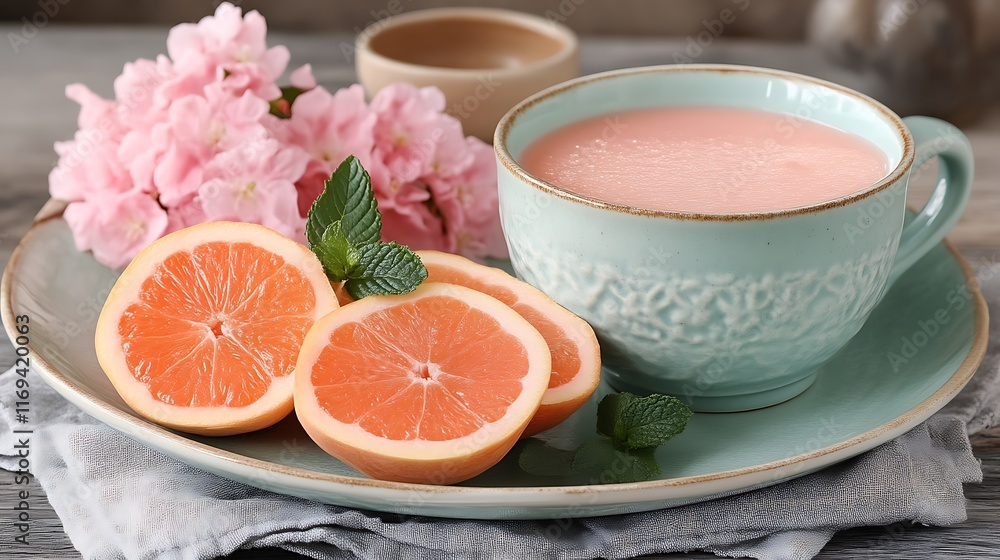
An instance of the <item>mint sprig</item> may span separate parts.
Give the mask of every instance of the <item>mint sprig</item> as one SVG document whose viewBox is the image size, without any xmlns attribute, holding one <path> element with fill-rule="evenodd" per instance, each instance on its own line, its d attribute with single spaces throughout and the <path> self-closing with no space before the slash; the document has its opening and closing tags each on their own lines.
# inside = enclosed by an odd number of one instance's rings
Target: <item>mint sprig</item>
<svg viewBox="0 0 1000 560">
<path fill-rule="evenodd" d="M 355 156 L 349 156 L 326 182 L 324 190 L 314 202 L 309 212 L 306 225 L 306 236 L 311 250 L 316 254 L 330 280 L 344 283 L 344 287 L 353 298 L 358 299 L 371 295 L 405 294 L 411 291 L 427 278 L 427 272 L 418 255 L 402 244 L 381 242 L 381 218 L 368 173 Z"/>
<path fill-rule="evenodd" d="M 605 396 L 598 405 L 597 418 L 597 433 L 608 437 L 584 443 L 573 450 L 562 450 L 528 439 L 522 448 L 518 461 L 520 468 L 529 474 L 549 477 L 558 476 L 583 484 L 625 483 L 648 480 L 660 474 L 660 469 L 654 455 L 656 448 L 683 432 L 693 413 L 682 401 L 670 396 L 657 394 L 642 397 L 629 393 L 613 393 Z"/>
<path fill-rule="evenodd" d="M 629 393 L 617 393 L 606 395 L 598 405 L 598 432 L 610 437 L 617 446 L 627 449 L 640 449 L 656 447 L 665 443 L 683 431 L 692 415 L 691 411 L 683 402 L 672 396 L 656 394 L 642 397 Z"/>
</svg>

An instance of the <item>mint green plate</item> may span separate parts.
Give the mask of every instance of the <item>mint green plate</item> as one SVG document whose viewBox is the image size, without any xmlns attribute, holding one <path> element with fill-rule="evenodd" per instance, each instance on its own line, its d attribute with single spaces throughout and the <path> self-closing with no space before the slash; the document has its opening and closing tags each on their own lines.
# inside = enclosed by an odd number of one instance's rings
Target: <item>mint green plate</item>
<svg viewBox="0 0 1000 560">
<path fill-rule="evenodd" d="M 93 342 L 96 316 L 117 275 L 75 249 L 66 224 L 56 216 L 38 222 L 22 241 L 5 272 L 0 293 L 0 309 L 9 336 L 14 339 L 13 315 L 31 315 L 31 351 L 37 373 L 71 402 L 112 427 L 179 460 L 230 479 L 282 493 L 340 505 L 391 512 L 479 519 L 525 519 L 606 515 L 669 507 L 787 480 L 855 456 L 909 430 L 946 404 L 969 380 L 986 352 L 987 310 L 965 262 L 945 245 L 938 246 L 900 279 L 851 343 L 821 370 L 815 384 L 803 394 L 783 404 L 752 412 L 694 415 L 686 431 L 656 452 L 663 475 L 658 480 L 627 484 L 564 485 L 569 481 L 548 477 L 533 477 L 519 470 L 514 453 L 482 475 L 461 485 L 445 487 L 392 483 L 368 479 L 323 452 L 309 440 L 293 416 L 262 432 L 223 438 L 196 437 L 165 429 L 136 416 L 120 399 L 97 363 Z M 591 402 L 565 423 L 537 437 L 559 447 L 570 448 L 598 437 L 594 432 L 596 402 L 608 389 L 602 386 Z"/>
</svg>

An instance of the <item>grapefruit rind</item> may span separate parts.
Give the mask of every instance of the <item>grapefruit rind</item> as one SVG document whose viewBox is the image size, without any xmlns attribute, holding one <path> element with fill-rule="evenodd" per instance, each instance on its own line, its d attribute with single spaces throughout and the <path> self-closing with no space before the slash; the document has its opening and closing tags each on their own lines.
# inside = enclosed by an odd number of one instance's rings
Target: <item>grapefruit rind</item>
<svg viewBox="0 0 1000 560">
<path fill-rule="evenodd" d="M 271 229 L 254 224 L 230 222 L 211 222 L 190 227 L 165 236 L 144 249 L 125 269 L 110 292 L 97 323 L 95 344 L 98 360 L 112 384 L 127 405 L 140 415 L 161 425 L 185 432 L 213 436 L 225 436 L 262 429 L 284 418 L 293 408 L 292 392 L 294 387 L 291 375 L 273 378 L 268 390 L 251 405 L 240 407 L 192 406 L 171 405 L 152 396 L 147 385 L 135 378 L 130 371 L 122 350 L 123 342 L 118 330 L 119 321 L 126 309 L 136 301 L 143 283 L 164 260 L 179 252 L 188 251 L 204 243 L 220 242 L 253 244 L 282 258 L 287 263 L 303 272 L 314 288 L 315 307 L 311 315 L 314 321 L 338 307 L 337 300 L 315 255 L 304 246 Z"/>
<path fill-rule="evenodd" d="M 411 293 L 397 296 L 370 296 L 340 308 L 316 322 L 303 343 L 295 370 L 295 411 L 304 429 L 321 448 L 367 475 L 377 479 L 430 484 L 451 484 L 476 476 L 498 462 L 513 446 L 536 411 L 547 387 L 551 370 L 550 354 L 544 339 L 526 320 L 500 301 L 480 292 L 460 286 L 425 282 Z M 424 298 L 442 295 L 459 299 L 477 309 L 486 312 L 523 345 L 529 357 L 528 370 L 521 379 L 522 391 L 499 420 L 487 424 L 466 436 L 442 441 L 388 439 L 369 433 L 356 424 L 341 422 L 324 411 L 316 396 L 311 371 L 336 328 L 352 322 L 363 322 L 365 317 L 380 310 Z"/>
<path fill-rule="evenodd" d="M 425 266 L 448 268 L 470 276 L 486 284 L 511 290 L 517 297 L 516 302 L 503 302 L 509 305 L 513 303 L 526 305 L 539 311 L 562 328 L 564 334 L 577 346 L 580 363 L 579 373 L 569 380 L 558 386 L 548 388 L 543 397 L 541 406 L 521 437 L 528 437 L 553 427 L 564 421 L 590 398 L 600 382 L 601 364 L 600 348 L 595 334 L 589 323 L 557 303 L 535 287 L 512 276 L 500 269 L 476 263 L 458 255 L 430 250 L 416 251 Z"/>
</svg>

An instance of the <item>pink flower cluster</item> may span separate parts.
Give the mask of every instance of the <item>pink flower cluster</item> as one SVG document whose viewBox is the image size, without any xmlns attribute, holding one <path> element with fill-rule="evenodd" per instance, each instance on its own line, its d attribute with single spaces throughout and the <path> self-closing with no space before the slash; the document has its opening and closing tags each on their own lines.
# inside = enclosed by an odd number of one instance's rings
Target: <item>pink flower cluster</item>
<svg viewBox="0 0 1000 560">
<path fill-rule="evenodd" d="M 370 173 L 383 218 L 383 237 L 420 249 L 435 249 L 477 257 L 507 255 L 499 225 L 495 163 L 491 147 L 477 139 L 464 136 L 459 121 L 444 113 L 445 99 L 439 90 L 399 84 L 384 88 L 368 104 L 358 84 L 332 93 L 317 85 L 309 64 L 291 72 L 290 85 L 302 92 L 289 104 L 276 82 L 285 72 L 290 54 L 284 46 L 266 47 L 266 23 L 262 15 L 223 2 L 214 14 L 195 24 L 181 24 L 169 31 L 166 56 L 129 63 L 114 83 L 114 100 L 103 99 L 79 83 L 67 86 L 67 96 L 81 105 L 77 132 L 72 140 L 55 144 L 60 161 L 49 177 L 51 196 L 69 202 L 64 215 L 80 251 L 92 251 L 96 259 L 111 267 L 123 267 L 145 246 L 167 233 L 204 221 L 227 220 L 259 223 L 304 242 L 305 214 L 335 168 L 349 155 L 356 155 Z"/>
</svg>

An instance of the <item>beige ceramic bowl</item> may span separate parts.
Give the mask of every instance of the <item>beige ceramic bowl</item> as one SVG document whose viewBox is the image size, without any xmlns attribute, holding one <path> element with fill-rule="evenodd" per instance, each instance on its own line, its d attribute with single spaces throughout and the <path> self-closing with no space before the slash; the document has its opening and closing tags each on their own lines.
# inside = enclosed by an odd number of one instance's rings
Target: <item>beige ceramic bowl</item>
<svg viewBox="0 0 1000 560">
<path fill-rule="evenodd" d="M 574 33 L 563 25 L 535 16 L 506 10 L 477 8 L 444 8 L 417 11 L 388 18 L 371 25 L 358 36 L 356 47 L 356 65 L 359 78 L 369 97 L 393 82 L 407 82 L 417 86 L 436 86 L 443 91 L 447 100 L 447 111 L 462 121 L 465 132 L 491 143 L 496 124 L 508 110 L 523 99 L 547 87 L 575 77 L 579 70 L 578 42 Z"/>
</svg>

